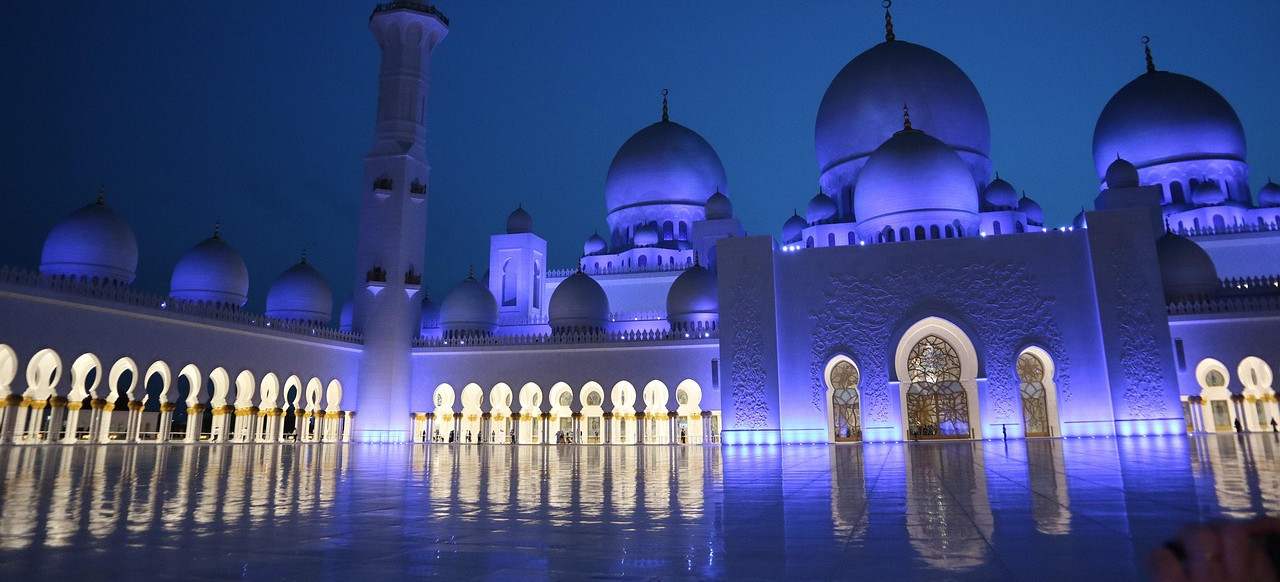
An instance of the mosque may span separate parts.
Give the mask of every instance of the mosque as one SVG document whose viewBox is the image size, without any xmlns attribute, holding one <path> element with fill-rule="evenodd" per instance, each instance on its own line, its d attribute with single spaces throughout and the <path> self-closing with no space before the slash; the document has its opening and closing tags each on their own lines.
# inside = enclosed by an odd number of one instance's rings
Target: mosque
<svg viewBox="0 0 1280 582">
<path fill-rule="evenodd" d="M 471 274 L 436 305 L 422 288 L 429 179 L 424 116 L 432 51 L 449 31 L 447 18 L 434 7 L 409 0 L 377 5 L 368 24 L 382 52 L 374 142 L 365 162 L 352 297 L 334 321 L 330 286 L 304 257 L 274 279 L 263 314 L 246 312 L 249 273 L 235 246 L 216 229 L 175 264 L 167 296 L 132 290 L 139 250 L 130 222 L 110 207 L 105 195 L 66 216 L 46 237 L 38 271 L 0 270 L 0 443 L 314 441 L 629 444 L 755 444 L 1167 434 L 1272 430 L 1278 416 L 1271 363 L 1280 362 L 1280 185 L 1271 182 L 1252 195 L 1242 122 L 1220 94 L 1192 77 L 1157 69 L 1148 49 L 1145 70 L 1114 94 L 1097 119 L 1093 147 L 1099 190 L 1092 209 L 1061 229 L 1048 226 L 1038 204 L 992 171 L 988 114 L 978 89 L 958 66 L 934 50 L 896 38 L 886 8 L 886 39 L 849 60 L 823 94 L 814 130 L 821 190 L 782 225 L 780 236 L 749 236 L 734 215 L 729 181 L 714 147 L 667 112 L 621 144 L 604 180 L 608 232 L 587 237 L 578 264 L 554 269 L 531 214 L 518 207 L 491 241 L 487 274 Z"/>
</svg>

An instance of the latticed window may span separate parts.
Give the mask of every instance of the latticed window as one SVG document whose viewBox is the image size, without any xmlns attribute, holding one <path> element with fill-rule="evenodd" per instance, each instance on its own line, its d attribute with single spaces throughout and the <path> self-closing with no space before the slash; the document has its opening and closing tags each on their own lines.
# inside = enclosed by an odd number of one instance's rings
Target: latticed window
<svg viewBox="0 0 1280 582">
<path fill-rule="evenodd" d="M 1040 358 L 1029 352 L 1025 352 L 1019 356 L 1017 363 L 1017 373 L 1019 378 L 1026 437 L 1050 436 L 1050 425 L 1048 416 L 1047 397 L 1043 382 L 1045 378 L 1045 367 Z"/>
<path fill-rule="evenodd" d="M 959 381 L 961 369 L 959 357 L 953 346 L 938 336 L 929 335 L 917 342 L 908 355 L 907 369 L 911 384 L 907 392 L 907 415 L 908 431 L 912 438 L 923 439 L 954 438 L 970 438 L 970 432 L 967 394 Z"/>
<path fill-rule="evenodd" d="M 559 405 L 567 407 L 571 405 L 572 401 L 572 395 L 567 391 L 561 393 L 559 397 Z"/>
<path fill-rule="evenodd" d="M 908 357 L 908 371 L 911 383 L 936 383 L 960 380 L 960 360 L 954 348 L 939 336 L 929 335 L 919 341 L 912 349 Z"/>
<path fill-rule="evenodd" d="M 599 406 L 602 401 L 602 395 L 597 392 L 590 392 L 587 397 L 587 404 L 591 406 Z"/>
<path fill-rule="evenodd" d="M 836 363 L 829 372 L 828 383 L 832 390 L 831 399 L 833 430 L 836 442 L 861 440 L 860 409 L 860 401 L 857 389 L 860 379 L 858 368 L 846 359 Z"/>
<path fill-rule="evenodd" d="M 1205 385 L 1208 387 L 1220 387 L 1225 386 L 1226 383 L 1224 375 L 1218 370 L 1211 370 L 1205 374 Z"/>
</svg>

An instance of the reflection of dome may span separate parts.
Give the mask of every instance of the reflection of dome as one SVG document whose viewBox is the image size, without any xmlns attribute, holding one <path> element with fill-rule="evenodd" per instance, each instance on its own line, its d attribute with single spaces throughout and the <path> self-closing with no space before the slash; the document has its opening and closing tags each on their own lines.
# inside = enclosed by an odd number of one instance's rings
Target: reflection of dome
<svg viewBox="0 0 1280 582">
<path fill-rule="evenodd" d="M 1018 195 L 1016 191 L 1010 183 L 998 177 L 998 175 L 983 191 L 983 200 L 988 204 L 997 208 L 1013 208 L 1017 206 L 1018 200 Z"/>
<path fill-rule="evenodd" d="M 1164 284 L 1163 288 L 1167 298 L 1211 295 L 1217 292 L 1220 285 L 1215 267 L 1207 252 L 1191 240 L 1168 232 L 1157 240 L 1157 249 L 1159 264 Z"/>
<path fill-rule="evenodd" d="M 785 244 L 793 241 L 799 237 L 804 229 L 808 227 L 808 223 L 804 218 L 800 217 L 795 212 L 794 215 L 786 220 L 782 228 L 782 242 Z"/>
<path fill-rule="evenodd" d="M 1097 174 L 1104 180 L 1107 166 L 1119 155 L 1141 170 L 1158 167 L 1165 169 L 1143 179 L 1147 184 L 1201 177 L 1197 174 L 1185 175 L 1172 165 L 1195 166 L 1186 170 L 1207 173 L 1209 178 L 1235 180 L 1247 176 L 1245 135 L 1240 121 L 1232 107 L 1219 93 L 1196 79 L 1175 73 L 1152 70 L 1139 76 L 1119 90 L 1106 105 L 1099 117 L 1094 131 L 1093 152 Z M 1203 161 L 1216 162 L 1204 166 Z"/>
<path fill-rule="evenodd" d="M 266 300 L 266 315 L 273 318 L 317 323 L 326 326 L 330 320 L 333 300 L 331 289 L 321 274 L 305 261 L 305 257 L 300 263 L 283 272 L 271 285 Z"/>
<path fill-rule="evenodd" d="M 674 330 L 690 324 L 710 325 L 718 321 L 718 291 L 716 275 L 700 265 L 695 265 L 684 272 L 673 282 L 668 292 L 666 304 L 668 320 Z"/>
<path fill-rule="evenodd" d="M 692 222 L 705 219 L 704 205 L 710 193 L 727 188 L 725 170 L 715 150 L 698 134 L 682 125 L 664 119 L 641 130 L 629 138 L 619 149 L 610 166 L 606 180 L 606 201 L 609 211 L 607 219 L 611 230 L 616 234 L 641 223 Z"/>
<path fill-rule="evenodd" d="M 129 284 L 135 279 L 138 256 L 137 242 L 133 231 L 120 215 L 106 205 L 100 195 L 98 202 L 84 207 L 68 215 L 55 225 L 45 240 L 39 272 L 47 276 L 82 278 L 89 282 Z"/>
<path fill-rule="evenodd" d="M 533 223 L 531 215 L 523 209 L 521 205 L 511 212 L 507 220 L 507 225 L 506 230 L 507 234 L 516 234 L 531 233 L 533 230 Z"/>
<path fill-rule="evenodd" d="M 170 295 L 176 299 L 193 302 L 242 307 L 247 300 L 249 277 L 245 263 L 237 251 L 221 238 L 216 229 L 214 236 L 195 245 L 176 264 L 171 277 Z"/>
<path fill-rule="evenodd" d="M 1139 186 L 1139 175 L 1135 166 L 1127 160 L 1117 157 L 1114 161 L 1109 164 L 1106 170 L 1104 179 L 1108 188 L 1129 188 Z"/>
<path fill-rule="evenodd" d="M 604 253 L 607 249 L 606 241 L 597 233 L 591 235 L 584 244 L 583 251 L 583 255 L 591 255 L 599 253 Z"/>
<path fill-rule="evenodd" d="M 910 107 L 915 126 L 925 130 L 958 153 L 968 167 L 974 186 L 985 184 L 990 173 L 990 130 L 986 109 L 976 88 L 964 72 L 944 56 L 926 47 L 903 41 L 886 41 L 871 48 L 851 60 L 830 83 L 820 105 L 815 127 L 815 146 L 823 190 L 841 198 L 854 183 L 860 170 L 870 154 L 902 127 L 900 113 L 904 104 Z"/>
<path fill-rule="evenodd" d="M 1227 199 L 1227 195 L 1217 184 L 1210 180 L 1205 180 L 1197 185 L 1192 194 L 1192 201 L 1198 205 L 1214 205 L 1224 203 Z"/>
<path fill-rule="evenodd" d="M 609 304 L 607 295 L 601 286 L 591 277 L 579 271 L 571 275 L 558 285 L 551 297 L 548 306 L 549 323 L 554 333 L 600 333 L 605 330 L 609 317 Z"/>
<path fill-rule="evenodd" d="M 476 280 L 473 276 L 469 276 L 450 291 L 441 304 L 440 313 L 440 324 L 447 336 L 468 335 L 490 335 L 496 331 L 498 322 L 498 304 L 489 289 Z"/>
<path fill-rule="evenodd" d="M 959 223 L 962 232 L 967 234 L 977 230 L 978 195 L 973 179 L 965 164 L 949 146 L 921 131 L 906 129 L 895 134 L 872 153 L 858 179 L 857 194 L 854 198 L 854 212 L 858 219 L 859 236 L 865 240 L 874 239 L 881 229 L 930 225 L 948 225 Z"/>
<path fill-rule="evenodd" d="M 835 201 L 824 193 L 820 191 L 808 202 L 806 217 L 809 223 L 818 223 L 829 219 L 835 216 L 837 209 Z"/>
<path fill-rule="evenodd" d="M 708 220 L 715 220 L 732 218 L 733 214 L 733 208 L 730 199 L 724 194 L 717 190 L 712 196 L 708 198 L 705 204 L 705 218 Z"/>
<path fill-rule="evenodd" d="M 1280 206 L 1280 186 L 1269 179 L 1268 182 L 1258 191 L 1258 206 L 1271 207 Z"/>
<path fill-rule="evenodd" d="M 656 228 L 651 224 L 646 224 L 636 228 L 634 236 L 634 242 L 635 246 L 649 246 L 656 245 L 659 241 L 659 236 Z"/>
<path fill-rule="evenodd" d="M 1031 198 L 1026 197 L 1024 192 L 1023 197 L 1019 199 L 1017 208 L 1027 216 L 1029 222 L 1042 227 L 1044 223 L 1044 214 L 1040 205 Z"/>
<path fill-rule="evenodd" d="M 349 296 L 344 302 L 340 312 L 339 323 L 339 329 L 340 331 L 349 333 L 353 331 L 353 322 L 354 300 L 354 296 Z"/>
</svg>

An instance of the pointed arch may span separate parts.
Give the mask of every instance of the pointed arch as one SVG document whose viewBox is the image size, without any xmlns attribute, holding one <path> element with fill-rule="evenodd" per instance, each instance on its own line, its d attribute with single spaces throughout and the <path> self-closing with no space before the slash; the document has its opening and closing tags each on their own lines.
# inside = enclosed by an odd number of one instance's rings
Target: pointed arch
<svg viewBox="0 0 1280 582">
<path fill-rule="evenodd" d="M 956 324 L 940 317 L 931 316 L 919 320 L 904 332 L 895 351 L 894 368 L 900 383 L 899 395 L 902 414 L 902 439 L 955 438 L 973 438 L 980 435 L 979 403 L 976 380 L 979 367 L 976 350 L 969 336 Z"/>
<path fill-rule="evenodd" d="M 823 377 L 826 388 L 828 442 L 850 442 L 862 440 L 862 414 L 860 394 L 860 369 L 851 358 L 843 354 L 838 354 L 829 359 L 824 369 Z"/>
</svg>

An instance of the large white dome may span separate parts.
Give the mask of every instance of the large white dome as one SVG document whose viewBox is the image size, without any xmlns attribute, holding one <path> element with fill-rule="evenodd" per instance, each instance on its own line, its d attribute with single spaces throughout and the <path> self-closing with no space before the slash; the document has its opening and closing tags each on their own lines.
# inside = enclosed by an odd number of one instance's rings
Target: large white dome
<svg viewBox="0 0 1280 582">
<path fill-rule="evenodd" d="M 916 227 L 923 227 L 927 230 L 936 225 L 941 233 L 949 226 L 959 230 L 961 235 L 972 235 L 978 226 L 978 196 L 976 187 L 966 165 L 949 146 L 922 131 L 907 129 L 897 133 L 873 152 L 860 175 L 854 201 L 858 234 L 863 240 L 872 241 L 886 228 L 897 230 L 904 228 L 914 232 Z"/>
<path fill-rule="evenodd" d="M 310 322 L 326 326 L 331 318 L 333 298 L 331 289 L 321 274 L 304 260 L 283 272 L 271 285 L 266 300 L 266 316 L 274 318 L 293 321 Z"/>
<path fill-rule="evenodd" d="M 498 324 L 498 304 L 488 288 L 476 280 L 472 275 L 465 280 L 453 288 L 442 302 L 440 310 L 440 326 L 447 336 L 454 335 L 490 335 L 496 331 Z"/>
<path fill-rule="evenodd" d="M 571 275 L 558 285 L 550 299 L 548 306 L 549 323 L 554 333 L 602 333 L 607 327 L 609 316 L 609 304 L 607 294 L 597 281 L 580 271 Z"/>
<path fill-rule="evenodd" d="M 902 128 L 901 112 L 904 104 L 910 108 L 913 124 L 952 148 L 962 158 L 976 187 L 985 185 L 990 174 L 990 129 L 986 108 L 974 84 L 962 70 L 946 57 L 926 47 L 903 41 L 894 40 L 881 43 L 856 56 L 836 75 L 823 96 L 816 119 L 815 146 L 822 188 L 840 202 L 846 198 L 850 188 L 860 188 L 856 178 L 872 152 Z"/>
<path fill-rule="evenodd" d="M 1202 297 L 1214 295 L 1218 290 L 1220 283 L 1213 261 L 1205 250 L 1188 238 L 1166 232 L 1157 242 L 1158 261 L 1162 275 L 1164 291 L 1167 299 Z"/>
<path fill-rule="evenodd" d="M 249 273 L 241 255 L 215 231 L 214 236 L 199 243 L 190 249 L 176 264 L 171 277 L 170 295 L 176 299 L 193 302 L 241 307 L 246 303 L 249 284 Z"/>
<path fill-rule="evenodd" d="M 40 272 L 47 276 L 82 278 L 88 282 L 129 284 L 135 279 L 138 259 L 138 248 L 135 235 L 125 219 L 105 204 L 101 196 L 97 202 L 76 210 L 57 223 L 46 237 L 42 252 Z"/>
</svg>

